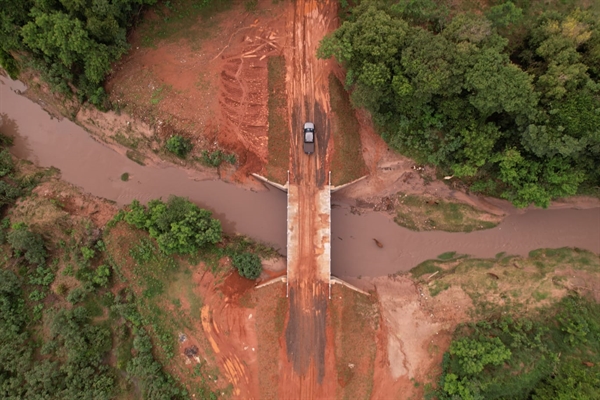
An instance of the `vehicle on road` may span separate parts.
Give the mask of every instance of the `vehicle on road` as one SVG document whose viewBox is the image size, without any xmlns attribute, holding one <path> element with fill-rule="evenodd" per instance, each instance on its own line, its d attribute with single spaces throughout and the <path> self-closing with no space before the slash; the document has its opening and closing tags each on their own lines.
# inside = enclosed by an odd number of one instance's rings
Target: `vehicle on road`
<svg viewBox="0 0 600 400">
<path fill-rule="evenodd" d="M 310 154 L 314 153 L 315 146 L 314 139 L 315 141 L 314 132 L 314 124 L 311 122 L 306 122 L 304 125 L 304 151 L 306 154 Z"/>
</svg>

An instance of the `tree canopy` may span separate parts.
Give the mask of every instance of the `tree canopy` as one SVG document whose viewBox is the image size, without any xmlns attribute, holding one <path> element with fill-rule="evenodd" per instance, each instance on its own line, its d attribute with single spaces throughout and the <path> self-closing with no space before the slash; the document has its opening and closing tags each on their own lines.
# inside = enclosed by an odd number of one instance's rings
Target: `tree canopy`
<svg viewBox="0 0 600 400">
<path fill-rule="evenodd" d="M 167 254 L 193 254 L 203 247 L 218 243 L 222 237 L 222 228 L 219 220 L 211 218 L 212 212 L 200 208 L 185 198 L 175 196 L 171 196 L 167 203 L 157 199 L 150 201 L 147 208 L 142 205 L 135 199 L 130 206 L 130 210 L 125 216 L 125 221 L 138 228 L 147 230 L 152 238 L 156 239 L 160 249 Z"/>
<path fill-rule="evenodd" d="M 0 0 L 0 65 L 14 77 L 18 76 L 19 62 L 27 63 L 40 70 L 48 82 L 64 93 L 70 93 L 73 86 L 81 100 L 88 100 L 97 105 L 102 105 L 105 98 L 102 83 L 106 75 L 110 72 L 111 64 L 127 51 L 126 33 L 134 17 L 143 5 L 154 4 L 157 0 L 62 0 L 58 1 L 38 0 L 26 0 L 20 1 Z"/>
<path fill-rule="evenodd" d="M 501 196 L 522 207 L 532 203 L 545 207 L 551 199 L 576 194 L 583 187 L 594 187 L 600 185 L 600 70 L 600 18 L 591 11 L 574 10 L 568 13 L 546 12 L 539 16 L 531 26 L 520 26 L 529 31 L 521 43 L 508 45 L 513 36 L 502 36 L 507 27 L 523 21 L 523 11 L 510 1 L 490 8 L 485 15 L 458 12 L 451 18 L 443 7 L 436 11 L 429 0 L 401 1 L 394 5 L 378 0 L 365 0 L 360 3 L 338 29 L 322 40 L 317 55 L 322 58 L 335 57 L 347 70 L 346 83 L 355 105 L 365 107 L 371 112 L 383 138 L 394 148 L 421 161 L 438 166 L 443 172 L 465 180 L 473 190 Z"/>
</svg>

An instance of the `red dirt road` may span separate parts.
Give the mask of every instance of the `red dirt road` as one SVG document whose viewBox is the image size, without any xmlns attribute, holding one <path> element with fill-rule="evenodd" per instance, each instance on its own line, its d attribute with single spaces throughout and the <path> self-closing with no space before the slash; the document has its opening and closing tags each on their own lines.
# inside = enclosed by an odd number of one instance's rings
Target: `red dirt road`
<svg viewBox="0 0 600 400">
<path fill-rule="evenodd" d="M 318 43 L 330 29 L 329 18 L 335 15 L 336 3 L 329 1 L 297 0 L 288 21 L 288 31 L 293 33 L 292 46 L 286 49 L 288 104 L 291 137 L 289 198 L 288 207 L 291 211 L 288 218 L 288 264 L 289 312 L 285 333 L 285 346 L 282 357 L 279 397 L 301 399 L 334 398 L 337 384 L 333 349 L 327 347 L 328 337 L 326 327 L 329 290 L 329 217 L 327 151 L 331 129 L 327 117 L 329 110 L 328 78 L 330 67 L 328 61 L 317 60 L 315 56 Z M 302 126 L 305 121 L 314 121 L 316 129 L 316 150 L 314 155 L 305 155 L 302 148 Z"/>
</svg>

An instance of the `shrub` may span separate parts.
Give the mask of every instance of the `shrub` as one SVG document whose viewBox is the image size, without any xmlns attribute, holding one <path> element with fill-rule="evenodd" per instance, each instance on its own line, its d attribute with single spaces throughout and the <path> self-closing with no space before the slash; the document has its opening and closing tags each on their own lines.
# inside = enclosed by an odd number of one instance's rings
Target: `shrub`
<svg viewBox="0 0 600 400">
<path fill-rule="evenodd" d="M 0 181 L 0 208 L 6 205 L 12 204 L 21 194 L 21 189 L 3 181 Z"/>
<path fill-rule="evenodd" d="M 262 267 L 260 258 L 255 254 L 246 252 L 233 255 L 232 260 L 233 265 L 238 271 L 240 275 L 246 278 L 251 279 L 257 279 L 260 275 L 262 271 Z"/>
<path fill-rule="evenodd" d="M 202 150 L 202 156 L 199 160 L 205 165 L 213 167 L 218 167 L 225 161 L 226 161 L 233 165 L 237 162 L 235 154 L 227 154 L 220 150 L 216 150 L 212 152 L 206 150 Z"/>
<path fill-rule="evenodd" d="M 121 176 L 121 180 L 125 182 L 129 180 L 129 173 L 123 173 Z"/>
<path fill-rule="evenodd" d="M 92 279 L 92 282 L 96 285 L 103 287 L 105 287 L 108 283 L 111 273 L 110 267 L 106 265 L 102 264 L 102 265 L 98 266 Z"/>
<path fill-rule="evenodd" d="M 14 164 L 11 156 L 8 150 L 4 149 L 5 150 L 0 151 L 0 177 L 6 176 L 7 175 L 12 172 L 14 168 Z"/>
<path fill-rule="evenodd" d="M 192 150 L 193 146 L 190 140 L 179 135 L 176 135 L 169 138 L 166 143 L 166 149 L 180 158 L 184 159 L 191 150 Z"/>
<path fill-rule="evenodd" d="M 40 234 L 36 233 L 30 231 L 25 224 L 15 224 L 11 232 L 8 233 L 7 240 L 14 252 L 18 254 L 23 253 L 26 260 L 30 263 L 39 265 L 44 264 L 47 253 L 43 239 Z"/>
<path fill-rule="evenodd" d="M 86 290 L 82 287 L 77 287 L 70 291 L 66 298 L 69 303 L 75 304 L 80 302 L 83 301 L 86 295 Z"/>
<path fill-rule="evenodd" d="M 139 228 L 147 230 L 151 236 L 157 240 L 160 250 L 167 254 L 192 254 L 203 247 L 217 243 L 221 240 L 222 230 L 220 221 L 211 218 L 212 212 L 200 208 L 185 198 L 172 196 L 167 203 L 157 200 L 149 201 L 147 210 L 137 201 L 132 202 L 130 210 L 125 216 L 125 221 Z"/>
</svg>

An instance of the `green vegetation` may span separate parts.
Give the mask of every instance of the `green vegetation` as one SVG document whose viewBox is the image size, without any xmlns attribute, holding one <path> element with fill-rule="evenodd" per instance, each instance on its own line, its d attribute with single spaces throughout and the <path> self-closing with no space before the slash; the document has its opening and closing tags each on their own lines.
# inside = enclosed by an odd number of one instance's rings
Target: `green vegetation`
<svg viewBox="0 0 600 400">
<path fill-rule="evenodd" d="M 573 399 L 594 399 L 600 396 L 600 309 L 600 305 L 592 300 L 576 296 L 568 296 L 557 304 L 530 318 L 516 318 L 511 316 L 497 317 L 489 320 L 463 325 L 455 333 L 455 337 L 444 358 L 438 393 L 439 399 L 497 399 L 504 398 L 546 400 L 566 398 Z"/>
<path fill-rule="evenodd" d="M 145 165 L 145 157 L 140 153 L 136 151 L 132 150 L 127 150 L 126 153 L 126 157 L 131 160 L 140 165 L 143 166 Z"/>
<path fill-rule="evenodd" d="M 332 182 L 334 186 L 350 182 L 366 174 L 366 166 L 363 159 L 361 142 L 359 132 L 359 124 L 351 105 L 350 100 L 341 83 L 334 74 L 330 74 L 329 79 L 329 87 L 331 108 L 333 113 L 334 121 L 332 132 L 335 146 L 332 158 Z"/>
<path fill-rule="evenodd" d="M 193 145 L 190 140 L 179 135 L 174 135 L 169 138 L 166 142 L 165 146 L 168 151 L 174 154 L 178 157 L 184 159 L 192 149 Z"/>
<path fill-rule="evenodd" d="M 501 217 L 477 210 L 469 205 L 413 195 L 405 195 L 398 192 L 398 200 L 395 205 L 396 215 L 395 219 L 396 223 L 409 229 L 417 231 L 438 230 L 453 232 L 470 232 L 476 230 L 490 229 L 496 226 L 500 222 Z"/>
<path fill-rule="evenodd" d="M 125 182 L 129 180 L 129 173 L 123 173 L 120 178 L 121 180 Z"/>
<path fill-rule="evenodd" d="M 142 20 L 137 28 L 143 46 L 155 46 L 160 41 L 165 40 L 176 41 L 182 39 L 188 40 L 193 48 L 197 48 L 200 41 L 209 37 L 214 27 L 216 18 L 212 18 L 217 12 L 227 10 L 231 4 L 230 0 L 168 0 L 158 2 L 152 9 L 153 17 Z"/>
<path fill-rule="evenodd" d="M 268 57 L 268 88 L 269 92 L 268 103 L 268 152 L 267 177 L 275 182 L 284 183 L 287 181 L 287 170 L 289 169 L 290 139 L 290 135 L 287 117 L 287 104 L 285 76 L 285 60 L 283 56 Z"/>
<path fill-rule="evenodd" d="M 398 2 L 364 0 L 351 10 L 341 27 L 321 42 L 318 52 L 320 58 L 334 57 L 347 68 L 346 84 L 351 91 L 354 105 L 365 107 L 371 112 L 383 138 L 394 148 L 423 162 L 438 166 L 442 173 L 463 179 L 473 191 L 502 196 L 521 208 L 532 203 L 545 208 L 551 199 L 572 195 L 600 186 L 600 112 L 600 17 L 599 7 L 582 10 L 583 1 L 541 3 L 524 1 L 502 3 L 495 1 L 482 14 L 452 9 L 451 3 L 426 0 L 402 0 Z"/>
<path fill-rule="evenodd" d="M 455 297 L 462 289 L 473 301 L 472 315 L 473 321 L 458 326 L 448 352 L 444 356 L 439 384 L 435 395 L 440 399 L 528 399 L 537 400 L 569 398 L 594 399 L 600 395 L 600 341 L 600 305 L 590 297 L 596 296 L 594 282 L 599 281 L 600 257 L 596 254 L 574 248 L 534 250 L 527 258 L 498 254 L 493 259 L 470 259 L 452 252 L 441 254 L 437 260 L 426 261 L 411 271 L 412 276 L 428 289 L 432 297 L 453 286 Z"/>
<path fill-rule="evenodd" d="M 206 150 L 202 150 L 201 157 L 197 159 L 204 165 L 217 168 L 225 161 L 229 162 L 231 165 L 235 165 L 237 160 L 235 154 L 228 154 L 219 149 L 211 152 Z"/>
<path fill-rule="evenodd" d="M 16 2 L 8 0 L 1 0 L 0 6 L 0 63 L 14 78 L 18 75 L 20 66 L 28 66 L 40 71 L 45 81 L 51 84 L 54 90 L 68 95 L 76 93 L 80 101 L 86 100 L 100 107 L 107 107 L 107 98 L 102 85 L 106 76 L 110 71 L 112 63 L 120 58 L 128 49 L 126 38 L 127 30 L 145 5 L 152 4 L 157 0 L 124 0 L 110 4 L 91 0 L 58 2 L 33 0 Z"/>
<path fill-rule="evenodd" d="M 251 253 L 244 252 L 244 253 L 233 254 L 232 262 L 233 266 L 237 269 L 240 275 L 246 278 L 251 279 L 257 279 L 260 275 L 262 271 L 262 266 L 261 261 L 258 255 Z"/>
<path fill-rule="evenodd" d="M 9 205 L 12 222 L 6 217 L 0 225 L 0 231 L 7 240 L 0 241 L 0 321 L 0 390 L 4 398 L 46 398 L 79 399 L 85 398 L 106 399 L 141 395 L 147 398 L 186 399 L 188 395 L 172 377 L 164 372 L 153 354 L 154 346 L 138 311 L 133 294 L 114 296 L 112 292 L 114 264 L 106 252 L 106 246 L 101 233 L 88 219 L 70 216 L 62 210 L 59 202 L 35 196 L 22 197 L 18 206 Z M 21 171 L 15 170 L 10 173 L 14 181 L 26 181 Z M 46 300 L 53 291 L 51 302 Z"/>
<path fill-rule="evenodd" d="M 171 195 L 167 203 L 157 199 L 149 202 L 147 207 L 143 206 L 137 200 L 133 201 L 124 217 L 126 222 L 138 228 L 147 230 L 152 238 L 156 239 L 159 247 L 165 254 L 193 254 L 202 248 L 218 243 L 222 237 L 222 230 L 220 221 L 211 218 L 211 212 L 201 209 L 187 199 Z"/>
<path fill-rule="evenodd" d="M 47 254 L 43 238 L 40 234 L 30 231 L 24 223 L 14 224 L 7 236 L 7 241 L 10 245 L 16 257 L 24 256 L 24 257 L 30 264 L 43 265 L 47 256 Z"/>
</svg>

